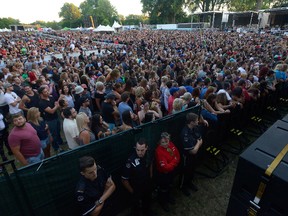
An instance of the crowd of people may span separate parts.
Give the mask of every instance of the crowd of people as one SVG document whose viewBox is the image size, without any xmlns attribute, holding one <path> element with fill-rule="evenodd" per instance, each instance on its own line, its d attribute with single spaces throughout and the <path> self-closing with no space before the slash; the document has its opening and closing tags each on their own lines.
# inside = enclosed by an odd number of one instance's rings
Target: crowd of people
<svg viewBox="0 0 288 216">
<path fill-rule="evenodd" d="M 217 125 L 219 115 L 227 115 L 242 109 L 247 102 L 256 101 L 263 96 L 273 93 L 280 85 L 282 93 L 287 94 L 288 84 L 288 58 L 287 53 L 288 37 L 266 34 L 208 31 L 189 32 L 185 31 L 170 31 L 133 30 L 110 34 L 102 34 L 90 32 L 81 32 L 61 31 L 42 34 L 38 32 L 18 32 L 0 33 L 0 134 L 1 138 L 0 151 L 3 161 L 7 160 L 6 152 L 14 156 L 23 165 L 34 163 L 64 150 L 66 142 L 70 150 L 100 139 L 184 110 L 199 104 L 203 107 L 199 119 L 193 116 L 187 117 L 187 126 L 182 130 L 184 158 L 188 167 L 184 172 L 183 193 L 189 196 L 188 183 L 192 178 L 190 170 L 198 150 L 202 144 L 201 134 L 198 138 L 191 135 L 193 126 L 198 124 L 198 120 L 208 128 Z M 169 139 L 169 134 L 162 134 L 155 155 L 160 181 L 166 180 L 167 186 L 161 185 L 159 195 L 163 208 L 167 210 L 168 186 L 171 180 L 169 170 L 178 165 L 180 158 L 174 145 Z M 124 181 L 130 177 L 127 170 L 123 177 L 123 183 L 131 193 L 131 186 Z M 163 160 L 167 156 L 173 165 L 166 166 Z M 127 169 L 135 165 L 127 161 Z M 196 185 L 189 186 L 196 191 Z M 10 131 L 10 122 L 14 127 Z"/>
</svg>

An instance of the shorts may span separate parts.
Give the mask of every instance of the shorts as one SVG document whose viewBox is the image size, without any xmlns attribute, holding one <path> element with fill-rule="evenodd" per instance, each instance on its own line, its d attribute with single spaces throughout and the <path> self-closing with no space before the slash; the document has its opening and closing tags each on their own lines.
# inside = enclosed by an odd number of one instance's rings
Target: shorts
<svg viewBox="0 0 288 216">
<path fill-rule="evenodd" d="M 40 140 L 41 144 L 41 148 L 44 150 L 47 146 L 49 143 L 49 135 L 46 139 L 42 140 Z"/>
<path fill-rule="evenodd" d="M 41 162 L 44 158 L 44 154 L 42 149 L 41 148 L 41 152 L 36 156 L 26 158 L 26 159 L 29 164 L 38 163 L 36 162 Z"/>
</svg>

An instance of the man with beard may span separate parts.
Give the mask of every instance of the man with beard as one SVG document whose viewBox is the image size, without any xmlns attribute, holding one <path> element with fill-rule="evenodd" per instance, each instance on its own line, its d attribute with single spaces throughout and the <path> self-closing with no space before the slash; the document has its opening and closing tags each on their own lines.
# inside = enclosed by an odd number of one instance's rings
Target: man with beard
<svg viewBox="0 0 288 216">
<path fill-rule="evenodd" d="M 44 154 L 41 148 L 41 143 L 36 131 L 29 123 L 26 123 L 26 121 L 25 117 L 21 114 L 17 114 L 12 117 L 13 119 L 14 128 L 11 131 L 8 138 L 8 142 L 15 157 L 22 165 L 26 165 L 38 162 L 44 159 Z"/>
</svg>

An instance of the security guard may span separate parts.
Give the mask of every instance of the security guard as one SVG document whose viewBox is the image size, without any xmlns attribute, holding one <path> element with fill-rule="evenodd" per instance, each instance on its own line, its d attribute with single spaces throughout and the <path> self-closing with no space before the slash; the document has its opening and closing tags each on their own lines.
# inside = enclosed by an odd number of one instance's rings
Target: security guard
<svg viewBox="0 0 288 216">
<path fill-rule="evenodd" d="M 104 169 L 96 165 L 94 158 L 89 156 L 85 156 L 81 158 L 80 157 L 79 162 L 81 177 L 76 188 L 76 201 L 78 205 L 81 215 L 87 215 L 96 216 L 100 215 L 105 215 L 102 209 L 103 209 L 105 202 L 111 195 L 115 189 L 115 185 L 111 177 L 106 173 Z"/>
<path fill-rule="evenodd" d="M 136 216 L 140 215 L 141 210 L 146 215 L 153 215 L 152 211 L 150 210 L 151 196 L 151 191 L 152 193 L 151 187 L 152 167 L 150 163 L 148 162 L 146 153 L 148 148 L 147 144 L 144 138 L 140 138 L 135 147 L 135 151 L 128 159 L 124 168 L 122 175 L 122 182 L 124 186 L 127 190 L 132 196 L 132 208 L 131 215 Z"/>
<path fill-rule="evenodd" d="M 186 116 L 186 124 L 182 130 L 181 133 L 181 137 L 183 149 L 183 168 L 181 178 L 181 184 L 180 186 L 182 191 L 186 196 L 190 196 L 190 191 L 189 193 L 188 187 L 194 191 L 197 191 L 198 189 L 192 182 L 192 180 L 194 176 L 195 167 L 197 157 L 196 156 L 199 149 L 202 145 L 203 142 L 202 139 L 201 133 L 198 126 L 198 120 L 199 116 L 194 113 L 188 113 Z"/>
</svg>

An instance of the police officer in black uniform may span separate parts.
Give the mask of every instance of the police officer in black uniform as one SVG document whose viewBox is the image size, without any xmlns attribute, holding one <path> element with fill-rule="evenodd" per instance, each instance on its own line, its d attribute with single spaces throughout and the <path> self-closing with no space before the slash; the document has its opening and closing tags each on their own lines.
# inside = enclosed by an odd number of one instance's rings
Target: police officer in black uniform
<svg viewBox="0 0 288 216">
<path fill-rule="evenodd" d="M 198 189 L 192 182 L 193 176 L 194 178 L 194 173 L 196 166 L 195 167 L 197 160 L 197 153 L 200 148 L 201 147 L 203 142 L 202 139 L 201 131 L 198 125 L 198 120 L 199 116 L 194 113 L 188 113 L 186 116 L 186 124 L 182 130 L 181 133 L 181 137 L 183 149 L 183 168 L 181 178 L 181 184 L 180 186 L 182 191 L 186 196 L 190 196 L 190 192 L 188 188 L 192 189 L 193 191 L 197 191 Z"/>
<path fill-rule="evenodd" d="M 124 186 L 132 196 L 132 206 L 131 215 L 136 216 L 140 215 L 141 210 L 146 215 L 153 215 L 153 214 L 150 208 L 152 188 L 151 183 L 152 172 L 152 168 L 151 163 L 148 162 L 147 157 L 147 151 L 148 147 L 146 142 L 144 138 L 140 138 L 135 147 L 135 151 L 128 159 L 124 168 L 122 175 L 122 182 Z"/>
<path fill-rule="evenodd" d="M 115 189 L 115 185 L 110 175 L 107 174 L 104 169 L 96 165 L 94 158 L 89 156 L 85 156 L 81 158 L 80 157 L 79 162 L 81 177 L 76 188 L 76 201 L 80 211 L 81 215 L 91 215 L 89 216 L 107 215 L 104 210 L 106 205 L 105 204 L 106 200 L 111 196 Z"/>
</svg>

